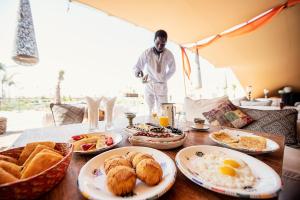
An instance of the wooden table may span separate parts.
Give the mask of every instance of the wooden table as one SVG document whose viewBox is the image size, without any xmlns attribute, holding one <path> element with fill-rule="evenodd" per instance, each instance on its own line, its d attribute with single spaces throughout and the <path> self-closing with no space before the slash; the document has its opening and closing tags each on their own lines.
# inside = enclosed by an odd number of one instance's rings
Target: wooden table
<svg viewBox="0 0 300 200">
<path fill-rule="evenodd" d="M 77 187 L 77 177 L 82 166 L 94 156 L 87 156 L 73 155 L 73 157 L 67 173 L 63 180 L 54 188 L 49 192 L 42 196 L 40 199 L 47 200 L 56 200 L 60 199 L 67 200 L 73 200 L 84 199 Z M 178 170 L 178 171 L 175 183 L 171 189 L 159 199 L 186 200 L 210 200 L 233 199 L 238 199 L 236 198 L 219 194 L 198 186 L 187 178 Z M 58 142 L 65 142 L 69 140 L 72 135 L 83 133 L 87 131 L 87 124 L 74 124 L 72 125 L 67 125 L 59 127 L 53 127 L 41 129 L 29 130 L 24 132 L 13 146 L 24 146 L 25 143 L 36 141 L 50 140 Z M 271 167 L 281 176 L 284 150 L 284 136 L 259 133 L 254 133 L 256 134 L 265 136 L 275 141 L 280 145 L 280 149 L 273 153 L 258 156 L 254 156 Z M 189 131 L 187 139 L 182 147 L 176 149 L 164 151 L 167 154 L 174 160 L 177 152 L 183 148 L 193 145 L 205 144 L 208 145 L 215 145 L 208 137 L 208 133 L 220 129 L 212 126 L 208 132 L 201 132 Z M 126 125 L 126 121 L 120 120 L 117 127 L 111 132 L 117 132 L 122 134 L 123 138 L 122 142 L 117 146 L 121 147 L 130 145 L 127 139 L 127 134 L 122 130 Z"/>
</svg>

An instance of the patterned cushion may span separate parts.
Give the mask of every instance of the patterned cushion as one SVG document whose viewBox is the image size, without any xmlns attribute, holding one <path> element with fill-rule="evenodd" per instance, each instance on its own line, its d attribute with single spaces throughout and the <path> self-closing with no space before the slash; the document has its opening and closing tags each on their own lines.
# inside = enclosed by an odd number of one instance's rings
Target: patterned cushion
<svg viewBox="0 0 300 200">
<path fill-rule="evenodd" d="M 224 126 L 229 127 L 240 128 L 245 126 L 251 123 L 253 120 L 252 118 L 243 112 L 235 106 L 228 100 L 219 104 L 217 107 L 213 109 L 208 112 L 204 112 L 203 114 L 206 119 L 210 122 L 210 124 L 217 126 Z"/>
<path fill-rule="evenodd" d="M 83 120 L 84 112 L 85 108 L 83 107 L 70 105 L 68 104 L 50 104 L 51 112 L 52 110 L 53 119 L 55 123 L 56 126 L 68 124 L 77 123 L 81 123 Z"/>
<path fill-rule="evenodd" d="M 245 129 L 264 132 L 284 135 L 286 144 L 296 144 L 297 142 L 297 134 L 296 127 L 298 110 L 294 109 L 272 110 L 260 110 L 244 108 L 240 108 L 242 111 L 246 113 L 254 119 L 255 121 L 249 125 L 244 127 L 244 129 Z"/>
</svg>

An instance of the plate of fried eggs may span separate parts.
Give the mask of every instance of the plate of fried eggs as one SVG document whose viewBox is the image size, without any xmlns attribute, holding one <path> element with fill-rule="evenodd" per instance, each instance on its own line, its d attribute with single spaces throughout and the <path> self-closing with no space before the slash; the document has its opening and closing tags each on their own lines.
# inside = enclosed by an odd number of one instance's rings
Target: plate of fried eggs
<svg viewBox="0 0 300 200">
<path fill-rule="evenodd" d="M 274 141 L 270 139 L 247 132 L 238 130 L 223 129 L 219 131 L 215 132 L 209 134 L 209 138 L 218 144 L 229 148 L 243 152 L 248 154 L 255 155 L 274 152 L 278 150 L 279 149 L 279 145 Z"/>
<path fill-rule="evenodd" d="M 231 196 L 234 196 L 242 198 L 256 198 L 260 199 L 271 198 L 277 196 L 281 189 L 281 180 L 278 174 L 270 167 L 261 161 L 246 154 L 233 150 L 221 147 L 206 145 L 198 145 L 185 148 L 178 152 L 175 159 L 177 167 L 185 176 L 197 184 L 212 191 Z"/>
</svg>

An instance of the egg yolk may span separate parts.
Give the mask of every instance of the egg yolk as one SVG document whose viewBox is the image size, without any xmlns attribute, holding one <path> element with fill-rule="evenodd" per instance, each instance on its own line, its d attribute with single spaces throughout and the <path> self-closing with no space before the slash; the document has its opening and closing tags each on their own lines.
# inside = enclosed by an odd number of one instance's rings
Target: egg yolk
<svg viewBox="0 0 300 200">
<path fill-rule="evenodd" d="M 226 165 L 228 165 L 234 168 L 239 168 L 240 166 L 240 165 L 237 161 L 228 159 L 229 160 L 225 160 L 222 162 Z"/>
<path fill-rule="evenodd" d="M 223 166 L 219 168 L 219 172 L 224 175 L 235 176 L 236 174 L 235 170 L 232 168 L 227 166 Z"/>
</svg>

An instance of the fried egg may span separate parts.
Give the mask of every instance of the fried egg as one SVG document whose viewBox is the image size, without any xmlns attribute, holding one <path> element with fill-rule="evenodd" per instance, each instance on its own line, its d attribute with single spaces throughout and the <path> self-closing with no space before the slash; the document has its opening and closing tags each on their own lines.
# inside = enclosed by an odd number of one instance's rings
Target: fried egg
<svg viewBox="0 0 300 200">
<path fill-rule="evenodd" d="M 252 172 L 248 165 L 243 161 L 239 159 L 231 157 L 222 152 L 213 152 L 205 154 L 201 157 L 195 155 L 190 159 L 193 170 L 199 177 L 207 182 L 209 182 L 214 185 L 227 188 L 240 189 L 246 187 L 252 187 L 255 183 L 255 177 Z"/>
</svg>

